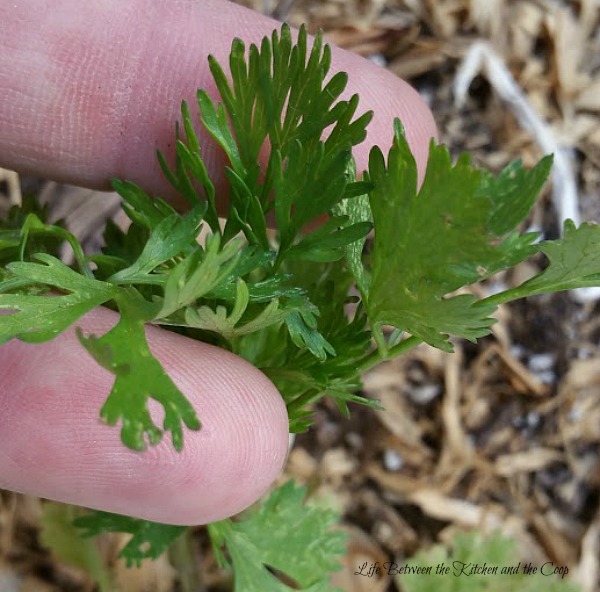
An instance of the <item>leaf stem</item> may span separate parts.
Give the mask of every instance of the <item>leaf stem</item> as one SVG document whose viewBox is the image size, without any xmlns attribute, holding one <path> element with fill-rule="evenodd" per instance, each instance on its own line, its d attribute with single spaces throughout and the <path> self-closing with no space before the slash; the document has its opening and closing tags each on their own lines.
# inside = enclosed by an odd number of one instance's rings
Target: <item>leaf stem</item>
<svg viewBox="0 0 600 592">
<path fill-rule="evenodd" d="M 316 389 L 310 389 L 292 401 L 287 407 L 289 417 L 293 416 L 294 412 L 302 410 L 305 406 L 316 401 L 323 393 L 323 391 Z"/>
<path fill-rule="evenodd" d="M 497 306 L 513 300 L 516 300 L 530 295 L 525 290 L 521 290 L 522 286 L 516 286 L 516 287 L 491 295 L 476 302 L 474 306 L 487 306 L 492 305 Z"/>
<path fill-rule="evenodd" d="M 389 348 L 384 354 L 378 349 L 374 350 L 364 358 L 359 364 L 357 368 L 357 375 L 363 374 L 384 361 L 389 360 L 419 345 L 423 341 L 418 337 L 412 336 Z"/>
</svg>

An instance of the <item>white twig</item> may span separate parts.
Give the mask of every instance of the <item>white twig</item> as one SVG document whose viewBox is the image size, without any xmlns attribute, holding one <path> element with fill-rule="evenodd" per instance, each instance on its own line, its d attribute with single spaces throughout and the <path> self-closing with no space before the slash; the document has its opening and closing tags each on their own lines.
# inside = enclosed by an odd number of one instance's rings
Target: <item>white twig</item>
<svg viewBox="0 0 600 592">
<path fill-rule="evenodd" d="M 465 102 L 470 84 L 480 72 L 484 72 L 495 91 L 508 104 L 521 126 L 531 134 L 540 147 L 543 153 L 554 153 L 552 199 L 558 216 L 561 230 L 566 219 L 572 219 L 576 225 L 580 225 L 580 215 L 575 175 L 572 162 L 571 150 L 559 145 L 550 128 L 535 110 L 500 57 L 489 43 L 480 41 L 473 44 L 468 51 L 455 77 L 453 88 L 456 106 L 460 107 Z M 600 288 L 586 288 L 573 291 L 577 300 L 583 301 L 600 298 Z"/>
<path fill-rule="evenodd" d="M 20 186 L 19 177 L 16 172 L 0 168 L 0 181 L 4 181 L 7 185 L 10 202 L 11 205 L 16 205 L 20 206 L 22 203 L 22 196 Z"/>
</svg>

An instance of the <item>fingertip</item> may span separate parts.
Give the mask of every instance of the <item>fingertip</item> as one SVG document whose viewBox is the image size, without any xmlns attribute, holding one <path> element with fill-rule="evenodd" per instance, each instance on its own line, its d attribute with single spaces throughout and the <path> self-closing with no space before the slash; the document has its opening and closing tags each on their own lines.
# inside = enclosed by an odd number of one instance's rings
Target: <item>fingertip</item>
<svg viewBox="0 0 600 592">
<path fill-rule="evenodd" d="M 202 422 L 202 430 L 187 433 L 185 447 L 180 456 L 180 465 L 175 478 L 180 484 L 179 508 L 176 515 L 171 509 L 162 520 L 179 524 L 199 524 L 222 519 L 242 511 L 266 493 L 283 470 L 288 453 L 289 435 L 289 421 L 284 401 L 272 382 L 254 366 L 225 350 L 154 329 L 153 350 L 161 360 L 170 375 L 184 393 L 189 393 Z M 177 454 L 168 446 L 165 454 L 172 457 Z"/>
<path fill-rule="evenodd" d="M 158 445 L 140 453 L 126 448 L 120 440 L 119 428 L 104 425 L 99 418 L 100 409 L 111 388 L 114 377 L 91 358 L 71 331 L 44 345 L 35 345 L 13 342 L 0 347 L 0 360 L 5 371 L 0 382 L 0 442 L 0 486 L 49 499 L 170 524 L 200 524 L 222 519 L 243 510 L 266 492 L 282 470 L 288 450 L 288 423 L 285 404 L 273 384 L 258 370 L 243 360 L 225 351 L 151 326 L 147 331 L 151 348 L 175 383 L 191 401 L 203 423 L 200 431 L 184 431 L 184 449 L 178 454 L 166 435 Z M 107 310 L 96 310 L 81 321 L 85 333 L 102 333 L 114 324 L 117 315 Z"/>
<path fill-rule="evenodd" d="M 238 36 L 251 44 L 281 25 L 244 7 L 220 1 L 150 3 L 139 0 L 104 0 L 92 4 L 66 0 L 58 3 L 50 19 L 44 10 L 31 10 L 26 4 L 0 8 L 0 77 L 3 81 L 3 99 L 0 103 L 0 162 L 8 168 L 86 186 L 108 189 L 110 177 L 129 178 L 153 193 L 168 196 L 172 191 L 162 174 L 155 157 L 157 147 L 171 157 L 174 153 L 173 134 L 182 98 L 193 104 L 199 86 L 216 95 L 216 89 L 205 60 L 208 53 L 212 53 L 225 66 L 233 37 Z M 391 143 L 393 117 L 402 119 L 421 174 L 426 161 L 429 139 L 436 135 L 432 114 L 415 91 L 393 74 L 356 55 L 336 48 L 332 51 L 333 69 L 349 72 L 349 90 L 361 95 L 361 108 L 376 111 L 367 140 L 356 152 L 359 169 L 366 168 L 366 156 L 372 144 Z M 203 128 L 198 130 L 206 166 L 217 182 L 224 182 L 222 171 L 224 158 Z M 136 28 L 129 26 L 135 16 Z"/>
</svg>

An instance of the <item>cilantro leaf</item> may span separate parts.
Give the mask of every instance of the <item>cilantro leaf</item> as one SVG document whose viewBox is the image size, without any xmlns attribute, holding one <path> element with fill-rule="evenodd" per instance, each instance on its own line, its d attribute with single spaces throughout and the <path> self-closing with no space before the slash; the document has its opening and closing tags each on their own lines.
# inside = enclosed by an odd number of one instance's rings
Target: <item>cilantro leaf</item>
<svg viewBox="0 0 600 592">
<path fill-rule="evenodd" d="M 164 175 L 177 191 L 194 207 L 202 203 L 194 179 L 200 183 L 206 200 L 206 219 L 212 231 L 217 234 L 221 232 L 219 223 L 215 197 L 215 187 L 209 176 L 201 155 L 201 148 L 193 125 L 189 107 L 184 100 L 181 106 L 182 120 L 185 133 L 185 140 L 181 138 L 178 125 L 176 129 L 176 159 L 174 171 L 170 168 L 163 154 L 159 151 L 157 152 L 158 160 Z"/>
<path fill-rule="evenodd" d="M 369 179 L 376 185 L 369 195 L 375 226 L 371 281 L 368 287 L 367 308 L 373 328 L 377 333 L 385 323 L 406 331 L 432 345 L 448 351 L 452 349 L 448 339 L 450 334 L 473 340 L 488 333 L 494 305 L 490 303 L 474 306 L 475 298 L 469 295 L 447 296 L 452 292 L 522 261 L 538 250 L 532 243 L 536 236 L 531 233 L 520 236 L 514 232 L 505 237 L 506 231 L 526 215 L 549 169 L 549 161 L 545 160 L 527 174 L 516 162 L 496 180 L 472 166 L 465 154 L 453 166 L 446 148 L 431 143 L 426 176 L 418 193 L 416 164 L 398 121 L 394 143 L 389 153 L 387 167 L 380 148 L 372 148 L 369 164 Z M 529 206 L 506 210 L 503 199 L 510 203 L 523 202 Z M 514 177 L 524 183 L 516 190 L 512 183 Z"/>
<path fill-rule="evenodd" d="M 118 420 L 122 421 L 122 441 L 134 450 L 144 450 L 146 446 L 146 436 L 150 444 L 155 445 L 160 441 L 163 432 L 154 423 L 150 415 L 147 404 L 150 397 L 156 400 L 163 406 L 165 414 L 163 429 L 171 432 L 173 445 L 177 451 L 183 447 L 182 422 L 191 430 L 200 430 L 200 423 L 192 406 L 169 377 L 149 349 L 144 328 L 145 323 L 153 318 L 157 307 L 151 306 L 130 289 L 120 293 L 116 299 L 121 316 L 119 322 L 108 332 L 100 337 L 91 336 L 85 337 L 82 332 L 78 332 L 81 343 L 100 364 L 115 375 L 115 381 L 110 394 L 101 411 L 101 417 L 110 425 L 115 425 Z"/>
<path fill-rule="evenodd" d="M 238 521 L 227 520 L 209 525 L 209 533 L 219 557 L 224 561 L 224 557 L 220 549 L 225 546 L 232 561 L 235 577 L 235 592 L 285 592 L 294 589 L 278 580 L 266 567 L 274 568 L 290 578 L 303 590 L 314 592 L 332 592 L 328 582 L 328 574 L 339 568 L 338 561 L 345 551 L 345 536 L 339 531 L 331 530 L 337 518 L 333 511 L 304 503 L 307 490 L 290 481 L 276 489 L 256 508 L 248 512 Z"/>
<path fill-rule="evenodd" d="M 240 277 L 236 289 L 236 297 L 232 311 L 228 315 L 225 306 L 218 305 L 215 311 L 207 305 L 198 308 L 188 307 L 185 314 L 185 319 L 188 326 L 218 333 L 230 341 L 237 337 L 261 330 L 271 325 L 282 321 L 289 312 L 282 308 L 278 300 L 274 299 L 260 311 L 257 315 L 240 325 L 240 321 L 246 312 L 250 301 L 250 292 L 245 282 Z"/>
<path fill-rule="evenodd" d="M 541 242 L 536 247 L 549 258 L 549 266 L 540 273 L 518 286 L 484 300 L 496 303 L 552 292 L 588 287 L 594 287 L 600 285 L 600 226 L 593 223 L 583 223 L 578 227 L 570 220 L 566 220 L 562 239 Z"/>
<path fill-rule="evenodd" d="M 535 202 L 539 193 L 547 179 L 552 166 L 553 156 L 545 156 L 529 171 L 523 168 L 522 162 L 518 159 L 510 163 L 496 178 L 485 170 L 481 170 L 483 177 L 479 189 L 480 194 L 493 200 L 489 220 L 490 231 L 495 235 L 499 237 L 511 232 L 525 219 Z"/>
<path fill-rule="evenodd" d="M 139 257 L 131 266 L 116 273 L 108 279 L 113 282 L 124 283 L 133 283 L 150 280 L 147 276 L 161 264 L 177 256 L 196 239 L 200 229 L 200 224 L 206 208 L 205 206 L 198 206 L 184 217 L 174 214 L 168 216 L 162 219 L 153 229 Z"/>
<path fill-rule="evenodd" d="M 211 291 L 224 281 L 236 266 L 242 246 L 242 240 L 233 240 L 221 247 L 221 240 L 219 235 L 210 235 L 207 239 L 205 252 L 198 248 L 180 262 L 169 274 L 164 285 L 164 296 L 161 309 L 157 314 L 157 318 L 165 318 L 179 310 L 184 308 Z"/>
<path fill-rule="evenodd" d="M 451 551 L 443 545 L 437 545 L 410 558 L 406 563 L 413 568 L 423 568 L 421 573 L 398 574 L 394 577 L 399 586 L 407 592 L 436 592 L 441 589 L 451 592 L 502 592 L 506 590 L 512 590 L 516 592 L 535 592 L 542 589 L 552 592 L 578 592 L 579 587 L 570 581 L 551 576 L 538 568 L 537 573 L 524 573 L 524 565 L 517 551 L 516 541 L 497 532 L 486 535 L 476 531 L 456 534 L 453 539 Z M 496 573 L 479 573 L 473 568 L 484 565 L 491 569 L 496 568 Z M 432 566 L 441 565 L 450 569 L 448 574 L 436 574 Z M 507 569 L 516 567 L 516 572 L 507 573 Z"/>
<path fill-rule="evenodd" d="M 122 208 L 134 224 L 146 229 L 152 230 L 161 223 L 163 219 L 177 213 L 174 209 L 161 199 L 151 199 L 144 190 L 132 182 L 113 179 L 111 184 L 115 190 L 125 200 L 122 204 Z"/>
<path fill-rule="evenodd" d="M 322 43 L 322 35 L 317 35 L 309 53 L 306 28 L 302 27 L 294 45 L 289 27 L 284 24 L 280 35 L 275 31 L 271 38 L 264 38 L 260 47 L 251 44 L 246 60 L 246 47 L 240 39 L 233 40 L 230 57 L 231 83 L 214 57 L 209 58 L 210 69 L 223 102 L 216 106 L 205 91 L 198 92 L 201 121 L 228 156 L 231 166 L 226 172 L 231 185 L 230 211 L 224 233 L 227 240 L 242 230 L 250 243 L 268 247 L 265 216 L 271 209 L 275 210 L 280 236 L 280 255 L 277 265 L 301 228 L 309 221 L 326 212 L 345 195 L 355 195 L 360 187 L 348 185 L 344 171 L 350 159 L 350 148 L 364 140 L 372 113 L 366 113 L 352 121 L 358 105 L 358 96 L 354 95 L 349 101 L 337 101 L 347 85 L 347 74 L 338 72 L 325 82 L 331 63 L 330 48 Z M 178 166 L 202 181 L 204 174 L 192 160 L 199 157 L 199 148 L 191 125 L 186 125 L 187 145 L 178 150 Z M 265 171 L 261 174 L 261 151 L 267 141 L 271 149 Z M 171 182 L 179 188 L 182 184 L 182 174 L 170 174 Z M 322 136 L 329 127 L 329 133 L 323 141 Z M 190 122 L 186 111 L 183 122 Z"/>
<path fill-rule="evenodd" d="M 317 318 L 319 314 L 318 308 L 307 302 L 308 306 L 299 306 L 297 310 L 292 312 L 286 316 L 285 323 L 288 329 L 291 340 L 298 348 L 306 348 L 315 356 L 322 361 L 326 359 L 328 355 L 335 355 L 335 351 L 333 347 L 323 336 L 318 330 Z"/>
<path fill-rule="evenodd" d="M 369 184 L 363 193 L 355 196 L 351 199 L 345 199 L 339 202 L 333 209 L 334 214 L 340 216 L 340 215 L 347 216 L 349 224 L 353 226 L 363 224 L 369 224 L 372 228 L 373 222 L 373 218 L 368 196 L 368 192 L 374 188 Z M 357 287 L 361 294 L 365 295 L 370 281 L 369 275 L 362 262 L 364 248 L 366 241 L 366 234 L 365 236 L 347 244 L 345 247 L 345 259 L 349 270 L 354 278 Z M 349 174 L 352 181 L 356 178 L 356 166 L 353 158 L 349 164 Z"/>
<path fill-rule="evenodd" d="M 130 533 L 132 537 L 119 553 L 119 557 L 125 560 L 128 567 L 135 565 L 139 567 L 143 559 L 156 559 L 171 545 L 174 540 L 184 533 L 187 527 L 174 525 L 168 525 L 121 515 L 98 511 L 94 511 L 87 515 L 79 517 L 74 520 L 74 525 L 82 530 L 82 536 L 89 537 L 108 532 Z"/>
<path fill-rule="evenodd" d="M 16 337 L 31 344 L 51 340 L 92 309 L 113 298 L 116 292 L 116 287 L 104 282 L 88 278 L 74 271 L 53 256 L 41 253 L 33 257 L 40 263 L 26 262 L 14 262 L 7 265 L 9 275 L 0 285 L 0 292 L 15 285 L 13 280 L 55 288 L 69 293 L 64 295 L 0 294 L 0 310 L 18 311 L 0 317 L 0 344 Z"/>
</svg>

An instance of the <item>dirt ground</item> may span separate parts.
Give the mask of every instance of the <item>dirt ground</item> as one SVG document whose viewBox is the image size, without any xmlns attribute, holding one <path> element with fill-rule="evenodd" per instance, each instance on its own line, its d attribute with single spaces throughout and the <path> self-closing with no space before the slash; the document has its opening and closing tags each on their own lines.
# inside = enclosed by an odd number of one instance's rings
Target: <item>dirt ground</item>
<svg viewBox="0 0 600 592">
<path fill-rule="evenodd" d="M 367 580 L 351 575 L 362 562 L 401 560 L 437 542 L 448 543 L 457 530 L 498 528 L 518 541 L 521 560 L 569 565 L 570 577 L 586 592 L 600 589 L 600 304 L 594 294 L 561 294 L 522 301 L 502 308 L 492 334 L 475 345 L 457 340 L 453 355 L 424 346 L 365 375 L 364 392 L 382 402 L 385 412 L 356 408 L 347 422 L 331 406 L 321 405 L 312 431 L 297 438 L 285 474 L 309 485 L 312 494 L 329 498 L 342 513 L 351 544 L 344 568 L 336 577 L 336 584 L 349 592 L 401 592 L 397 582 L 385 575 Z M 310 31 L 323 30 L 327 40 L 376 61 L 412 83 L 433 108 L 442 140 L 455 154 L 468 149 L 476 162 L 496 171 L 518 156 L 530 166 L 545 153 L 560 150 L 561 159 L 549 188 L 528 221 L 547 238 L 557 237 L 561 215 L 600 221 L 600 7 L 597 0 L 249 0 L 242 3 L 296 25 L 306 22 Z M 41 544 L 38 531 L 42 501 L 0 491 L 0 590 L 91 592 L 95 588 L 85 574 L 54 559 Z M 32 179 L 20 179 L 23 190 L 39 190 L 59 216 L 66 216 L 92 247 L 98 240 L 96 218 L 113 215 L 118 204 L 88 191 Z M 167 556 L 130 573 L 113 560 L 112 567 L 123 590 L 169 592 L 183 589 Z M 228 590 L 228 577 L 216 568 L 200 529 L 191 540 L 194 554 L 203 554 L 201 591 Z M 535 271 L 532 264 L 495 279 L 482 291 L 517 283 Z M 18 198 L 18 179 L 6 171 L 0 183 L 0 202 Z M 110 558 L 118 541 L 106 542 L 106 556 Z"/>
</svg>

